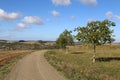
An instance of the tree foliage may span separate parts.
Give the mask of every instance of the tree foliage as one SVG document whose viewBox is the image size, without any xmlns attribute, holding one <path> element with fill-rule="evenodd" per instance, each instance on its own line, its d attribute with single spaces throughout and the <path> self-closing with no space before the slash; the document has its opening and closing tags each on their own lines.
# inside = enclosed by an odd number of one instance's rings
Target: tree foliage
<svg viewBox="0 0 120 80">
<path fill-rule="evenodd" d="M 61 33 L 59 37 L 56 41 L 56 43 L 59 47 L 64 48 L 67 46 L 65 45 L 72 45 L 74 43 L 72 33 L 71 35 L 72 32 L 67 30 L 66 28 L 65 31 L 62 33 Z"/>
<path fill-rule="evenodd" d="M 107 43 L 112 43 L 114 40 L 112 33 L 113 33 L 113 30 L 110 29 L 111 26 L 115 26 L 115 23 L 111 21 L 107 20 L 103 20 L 105 21 L 96 21 L 90 22 L 86 25 L 88 26 L 83 27 L 79 27 L 75 28 L 76 29 L 74 30 L 78 32 L 76 36 L 76 39 L 83 43 L 89 44 L 93 44 L 94 46 L 94 54 L 96 51 L 96 47 L 97 45 L 101 45 Z M 95 58 L 95 55 L 94 56 Z"/>
<path fill-rule="evenodd" d="M 96 45 L 101 45 L 107 43 L 112 43 L 114 41 L 112 33 L 113 33 L 113 30 L 110 29 L 111 26 L 115 26 L 115 23 L 111 21 L 107 20 L 103 20 L 105 21 L 96 21 L 88 23 L 86 27 L 79 27 L 74 30 L 78 32 L 78 34 L 76 36 L 77 40 L 79 40 L 81 42 L 86 43 L 90 43 Z"/>
</svg>

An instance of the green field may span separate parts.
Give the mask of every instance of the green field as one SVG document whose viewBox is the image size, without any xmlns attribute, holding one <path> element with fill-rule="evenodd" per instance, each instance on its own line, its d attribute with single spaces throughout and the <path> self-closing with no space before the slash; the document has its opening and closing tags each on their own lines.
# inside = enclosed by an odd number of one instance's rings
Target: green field
<svg viewBox="0 0 120 80">
<path fill-rule="evenodd" d="M 66 54 L 66 50 L 56 50 L 48 51 L 45 55 L 46 58 L 50 63 L 52 65 L 59 71 L 63 73 L 65 76 L 71 80 L 120 80 L 120 45 L 106 45 L 102 46 L 98 46 L 97 49 L 97 54 L 96 63 L 92 63 L 93 51 L 93 47 L 91 46 L 73 46 L 69 47 L 68 51 Z"/>
</svg>

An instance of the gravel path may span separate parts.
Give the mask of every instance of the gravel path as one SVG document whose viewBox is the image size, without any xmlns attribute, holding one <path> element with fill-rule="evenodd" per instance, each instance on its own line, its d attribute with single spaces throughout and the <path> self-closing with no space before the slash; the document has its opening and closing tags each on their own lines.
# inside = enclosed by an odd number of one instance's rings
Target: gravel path
<svg viewBox="0 0 120 80">
<path fill-rule="evenodd" d="M 33 53 L 26 56 L 18 62 L 12 70 L 11 73 L 7 76 L 5 80 L 68 80 L 66 79 L 61 75 L 48 63 L 44 57 L 45 50 L 40 50 L 42 51 L 33 52 Z"/>
</svg>

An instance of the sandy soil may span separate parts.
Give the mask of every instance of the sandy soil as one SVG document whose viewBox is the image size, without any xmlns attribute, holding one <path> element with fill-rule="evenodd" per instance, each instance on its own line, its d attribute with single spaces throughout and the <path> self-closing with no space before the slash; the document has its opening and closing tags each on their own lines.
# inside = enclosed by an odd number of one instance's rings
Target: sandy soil
<svg viewBox="0 0 120 80">
<path fill-rule="evenodd" d="M 11 73 L 7 76 L 5 80 L 68 80 L 64 78 L 63 75 L 59 74 L 46 60 L 44 57 L 45 50 L 41 50 L 43 51 L 32 52 L 34 53 L 28 55 L 19 61 L 12 70 Z"/>
</svg>

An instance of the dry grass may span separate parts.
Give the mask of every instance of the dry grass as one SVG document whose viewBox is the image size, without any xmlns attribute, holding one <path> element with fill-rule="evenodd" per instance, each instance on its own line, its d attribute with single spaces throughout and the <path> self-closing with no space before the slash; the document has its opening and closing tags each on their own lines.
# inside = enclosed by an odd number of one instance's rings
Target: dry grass
<svg viewBox="0 0 120 80">
<path fill-rule="evenodd" d="M 30 50 L 7 50 L 3 51 L 4 50 L 0 51 L 0 65 L 4 65 L 4 63 L 5 63 L 13 58 L 17 57 L 17 56 L 31 52 Z"/>
<path fill-rule="evenodd" d="M 4 50 L 0 51 L 0 80 L 4 80 L 4 79 L 6 76 L 10 71 L 14 65 L 19 59 L 28 54 L 34 51 L 30 50 L 13 50 L 15 51 L 11 50 L 2 51 Z"/>
<path fill-rule="evenodd" d="M 93 52 L 93 47 L 91 46 L 73 46 L 69 47 L 68 53 L 67 55 L 65 50 L 58 50 L 50 51 L 45 54 L 46 59 L 55 67 L 60 71 L 64 73 L 64 75 L 70 79 L 71 80 L 120 80 L 120 75 L 119 77 L 120 71 L 120 45 L 106 45 L 102 46 L 98 46 L 97 49 L 97 61 L 94 65 L 92 62 Z"/>
<path fill-rule="evenodd" d="M 35 41 L 28 41 L 26 42 L 21 42 L 19 43 L 28 44 L 39 44 L 39 42 Z"/>
</svg>

